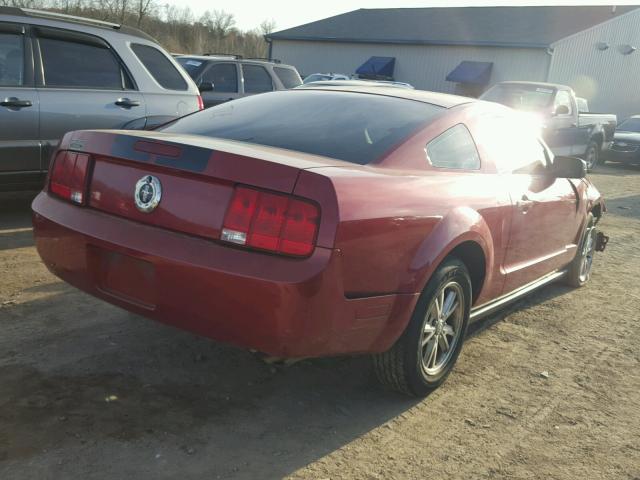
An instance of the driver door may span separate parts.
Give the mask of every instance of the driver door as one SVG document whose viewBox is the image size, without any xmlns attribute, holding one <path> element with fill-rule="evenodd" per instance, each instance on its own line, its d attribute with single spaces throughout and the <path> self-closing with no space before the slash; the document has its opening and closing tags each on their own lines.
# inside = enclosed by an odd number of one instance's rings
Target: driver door
<svg viewBox="0 0 640 480">
<path fill-rule="evenodd" d="M 521 149 L 516 153 L 512 170 L 506 177 L 508 187 L 512 202 L 511 223 L 508 246 L 503 265 L 506 276 L 503 292 L 507 293 L 517 289 L 567 265 L 574 256 L 577 248 L 575 244 L 578 226 L 577 193 L 572 183 L 567 178 L 556 178 L 550 174 L 552 155 L 543 144 L 532 135 L 527 134 L 518 139 Z"/>
</svg>

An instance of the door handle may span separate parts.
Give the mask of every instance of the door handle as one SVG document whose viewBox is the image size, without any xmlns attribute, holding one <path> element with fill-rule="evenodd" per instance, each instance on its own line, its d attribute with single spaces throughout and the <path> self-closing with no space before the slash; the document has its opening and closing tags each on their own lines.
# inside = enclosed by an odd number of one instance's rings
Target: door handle
<svg viewBox="0 0 640 480">
<path fill-rule="evenodd" d="M 21 100 L 15 97 L 8 97 L 1 101 L 0 102 L 0 106 L 12 108 L 19 108 L 30 107 L 34 104 L 29 100 Z"/>
<path fill-rule="evenodd" d="M 525 193 L 521 198 L 521 199 L 516 202 L 516 206 L 524 213 L 528 213 L 526 212 L 532 207 L 535 202 L 529 198 Z"/>
<path fill-rule="evenodd" d="M 140 102 L 136 100 L 132 100 L 128 98 L 118 98 L 120 99 L 116 100 L 115 105 L 120 106 L 125 108 L 129 108 L 133 107 L 140 106 Z"/>
</svg>

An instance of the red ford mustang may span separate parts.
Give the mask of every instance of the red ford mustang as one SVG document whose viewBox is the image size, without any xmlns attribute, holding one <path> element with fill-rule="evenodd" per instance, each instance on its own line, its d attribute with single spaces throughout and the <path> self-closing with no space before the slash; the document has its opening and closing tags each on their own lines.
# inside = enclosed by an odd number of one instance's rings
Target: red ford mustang
<svg viewBox="0 0 640 480">
<path fill-rule="evenodd" d="M 505 107 L 453 96 L 401 89 L 327 86 L 264 94 L 234 101 L 184 118 L 153 132 L 113 131 L 75 131 L 66 135 L 56 153 L 46 188 L 33 202 L 35 236 L 39 254 L 52 272 L 82 290 L 131 311 L 219 340 L 280 357 L 307 357 L 360 353 L 373 353 L 376 373 L 383 383 L 404 393 L 423 395 L 443 382 L 460 352 L 468 324 L 541 285 L 560 278 L 577 287 L 589 281 L 594 250 L 603 249 L 607 239 L 594 226 L 605 210 L 601 195 L 585 177 L 582 160 L 554 156 L 518 115 Z"/>
</svg>

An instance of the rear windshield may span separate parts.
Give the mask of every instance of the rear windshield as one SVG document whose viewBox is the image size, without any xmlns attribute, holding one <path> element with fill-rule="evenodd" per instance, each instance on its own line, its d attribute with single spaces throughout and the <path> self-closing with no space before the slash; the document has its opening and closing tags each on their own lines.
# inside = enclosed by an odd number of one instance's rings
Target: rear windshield
<svg viewBox="0 0 640 480">
<path fill-rule="evenodd" d="M 499 103 L 519 110 L 530 111 L 538 111 L 550 106 L 555 96 L 556 89 L 552 88 L 533 85 L 521 84 L 504 84 L 495 86 L 482 95 L 480 99 Z"/>
<path fill-rule="evenodd" d="M 170 60 L 159 50 L 151 46 L 138 44 L 132 44 L 131 48 L 135 54 L 154 78 L 163 88 L 173 90 L 187 90 L 188 85 Z"/>
<path fill-rule="evenodd" d="M 201 135 L 281 148 L 324 156 L 359 164 L 366 164 L 376 160 L 419 128 L 427 124 L 443 108 L 417 101 L 379 95 L 328 91 L 288 90 L 247 97 L 217 106 L 183 118 L 161 129 L 166 132 Z"/>
<path fill-rule="evenodd" d="M 204 61 L 193 58 L 183 57 L 177 57 L 176 60 L 191 77 L 195 79 L 203 69 L 205 65 Z"/>
<path fill-rule="evenodd" d="M 286 89 L 294 88 L 302 84 L 302 81 L 297 71 L 293 69 L 289 68 L 281 67 L 274 67 L 274 71 Z"/>
</svg>

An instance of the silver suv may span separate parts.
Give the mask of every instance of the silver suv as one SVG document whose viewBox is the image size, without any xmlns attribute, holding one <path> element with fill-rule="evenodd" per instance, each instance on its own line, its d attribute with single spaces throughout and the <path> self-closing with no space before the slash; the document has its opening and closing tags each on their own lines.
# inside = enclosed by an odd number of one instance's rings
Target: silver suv
<svg viewBox="0 0 640 480">
<path fill-rule="evenodd" d="M 206 108 L 245 96 L 277 90 L 294 88 L 302 84 L 301 78 L 295 67 L 283 64 L 276 60 L 242 58 L 240 55 L 210 54 L 206 55 L 177 55 L 176 59 L 198 85 Z"/>
<path fill-rule="evenodd" d="M 21 190 L 41 187 L 51 153 L 64 133 L 71 130 L 93 128 L 118 129 L 123 128 L 136 129 L 149 128 L 202 108 L 202 101 L 195 83 L 152 38 L 138 30 L 110 23 L 35 10 L 0 7 L 0 190 Z"/>
</svg>

